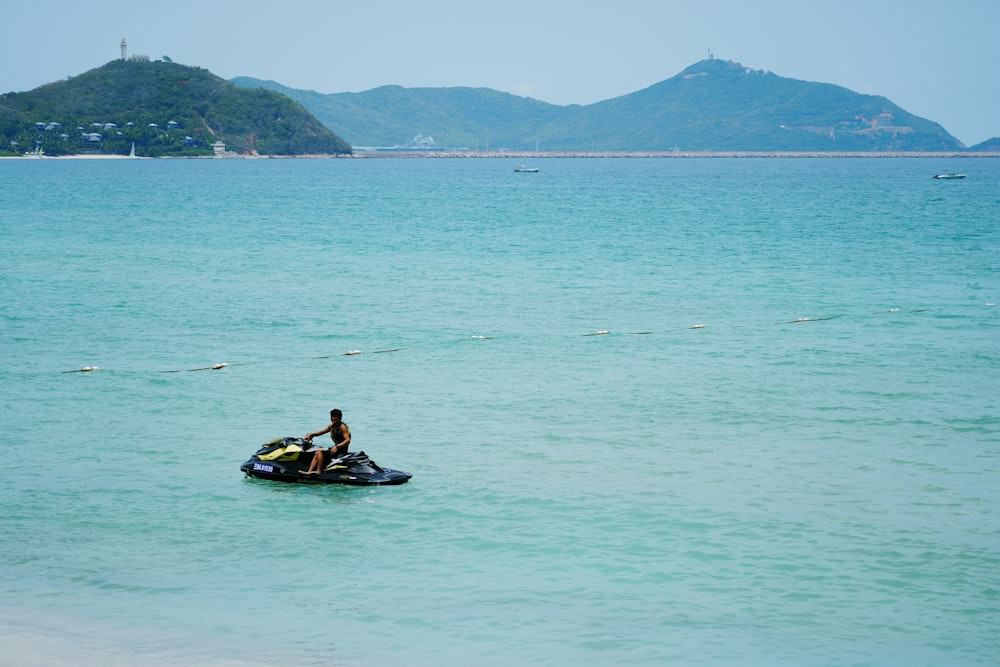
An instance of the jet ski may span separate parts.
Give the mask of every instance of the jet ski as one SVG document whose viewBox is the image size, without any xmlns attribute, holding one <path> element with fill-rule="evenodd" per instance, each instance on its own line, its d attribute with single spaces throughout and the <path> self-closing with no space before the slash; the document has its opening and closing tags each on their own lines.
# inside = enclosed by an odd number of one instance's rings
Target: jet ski
<svg viewBox="0 0 1000 667">
<path fill-rule="evenodd" d="M 240 468 L 247 478 L 258 478 L 285 482 L 317 484 L 380 485 L 404 484 L 412 477 L 411 473 L 380 467 L 363 452 L 352 452 L 332 459 L 319 474 L 306 474 L 315 452 L 322 448 L 300 438 L 286 437 L 271 441 L 261 446 Z"/>
</svg>

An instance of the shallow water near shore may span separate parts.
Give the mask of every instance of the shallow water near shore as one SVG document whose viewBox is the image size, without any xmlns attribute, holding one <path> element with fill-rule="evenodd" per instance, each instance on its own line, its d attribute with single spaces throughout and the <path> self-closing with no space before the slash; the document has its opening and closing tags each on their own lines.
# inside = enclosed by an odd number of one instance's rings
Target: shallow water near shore
<svg viewBox="0 0 1000 667">
<path fill-rule="evenodd" d="M 0 663 L 30 665 L 608 665 L 986 665 L 1000 663 L 1000 484 L 1000 254 L 1000 160 L 976 159 L 559 159 L 538 159 L 536 174 L 513 173 L 513 159 L 0 161 L 0 327 L 4 467 L 0 519 Z M 330 408 L 341 407 L 358 451 L 415 476 L 402 487 L 293 486 L 243 478 L 238 466 L 264 441 L 320 429 Z M 933 181 L 944 167 L 969 174 L 963 181 Z"/>
</svg>

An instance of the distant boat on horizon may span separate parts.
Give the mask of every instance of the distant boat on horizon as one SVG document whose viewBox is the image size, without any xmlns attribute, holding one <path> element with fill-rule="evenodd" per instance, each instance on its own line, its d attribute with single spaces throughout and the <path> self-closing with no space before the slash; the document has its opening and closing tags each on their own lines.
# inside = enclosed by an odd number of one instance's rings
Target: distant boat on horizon
<svg viewBox="0 0 1000 667">
<path fill-rule="evenodd" d="M 514 172 L 523 173 L 536 173 L 540 171 L 540 167 L 529 167 L 523 164 L 519 164 L 514 167 Z"/>
<path fill-rule="evenodd" d="M 135 144 L 133 140 L 130 151 L 128 155 L 129 158 L 134 158 L 136 157 L 135 150 Z"/>
<path fill-rule="evenodd" d="M 933 179 L 945 180 L 958 179 L 962 179 L 966 178 L 966 174 L 955 173 L 950 171 L 946 171 L 933 176 Z"/>
</svg>

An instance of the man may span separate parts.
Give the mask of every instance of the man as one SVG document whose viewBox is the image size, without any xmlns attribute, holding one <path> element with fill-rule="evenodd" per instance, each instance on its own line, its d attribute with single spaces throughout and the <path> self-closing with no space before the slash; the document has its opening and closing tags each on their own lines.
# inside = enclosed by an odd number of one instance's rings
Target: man
<svg viewBox="0 0 1000 667">
<path fill-rule="evenodd" d="M 311 443 L 313 437 L 324 434 L 329 433 L 333 442 L 333 446 L 327 449 L 320 448 L 316 451 L 308 469 L 304 474 L 317 474 L 321 473 L 326 464 L 330 459 L 346 454 L 351 440 L 351 434 L 348 426 L 342 422 L 342 411 L 334 408 L 330 413 L 331 423 L 323 429 L 304 436 L 306 442 Z"/>
</svg>

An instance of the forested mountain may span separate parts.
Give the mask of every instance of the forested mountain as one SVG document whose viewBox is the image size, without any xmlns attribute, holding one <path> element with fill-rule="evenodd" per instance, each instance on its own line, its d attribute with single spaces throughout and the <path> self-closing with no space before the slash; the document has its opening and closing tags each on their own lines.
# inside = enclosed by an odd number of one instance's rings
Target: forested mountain
<svg viewBox="0 0 1000 667">
<path fill-rule="evenodd" d="M 272 90 L 240 88 L 206 70 L 165 61 L 117 60 L 66 80 L 41 86 L 33 91 L 0 95 L 0 150 L 24 152 L 40 148 L 48 155 L 87 153 L 127 154 L 134 141 L 137 156 L 212 155 L 211 143 L 222 141 L 231 152 L 268 155 L 337 154 L 350 152 L 350 147 L 296 102 Z"/>
<path fill-rule="evenodd" d="M 483 88 L 405 88 L 389 85 L 364 92 L 324 94 L 287 88 L 275 82 L 240 77 L 232 81 L 241 87 L 274 89 L 300 102 L 323 123 L 354 146 L 404 146 L 418 134 L 433 136 L 438 147 L 523 150 L 574 151 L 960 151 L 964 146 L 936 123 L 910 114 L 884 97 L 859 94 L 840 86 L 786 78 L 729 61 L 711 59 L 695 63 L 676 76 L 636 92 L 594 104 L 559 106 Z"/>
</svg>

